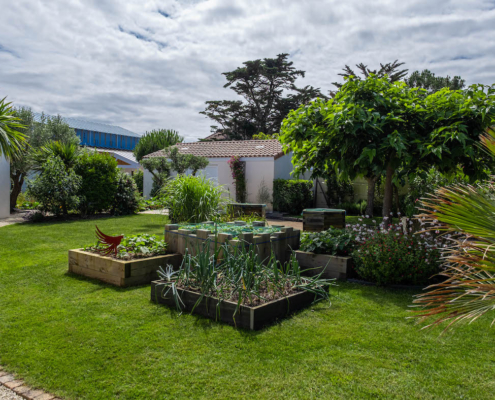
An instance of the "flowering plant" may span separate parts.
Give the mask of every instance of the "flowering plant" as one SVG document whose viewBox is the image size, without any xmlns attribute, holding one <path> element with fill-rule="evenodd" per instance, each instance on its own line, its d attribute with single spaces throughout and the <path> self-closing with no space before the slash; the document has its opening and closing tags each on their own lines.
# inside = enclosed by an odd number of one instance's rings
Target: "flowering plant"
<svg viewBox="0 0 495 400">
<path fill-rule="evenodd" d="M 348 227 L 357 235 L 356 240 L 361 244 L 353 253 L 356 271 L 363 279 L 374 282 L 380 285 L 395 284 L 427 284 L 430 278 L 441 271 L 441 262 L 442 248 L 446 245 L 444 239 L 429 232 L 415 234 L 411 233 L 412 220 L 406 220 L 406 226 L 398 224 L 385 225 L 381 224 L 374 229 L 360 224 Z"/>
<path fill-rule="evenodd" d="M 234 183 L 236 188 L 236 201 L 243 203 L 246 201 L 247 193 L 245 174 L 244 162 L 240 161 L 240 156 L 233 156 L 228 160 L 228 164 L 231 170 L 232 174 L 232 178 L 234 179 Z"/>
</svg>

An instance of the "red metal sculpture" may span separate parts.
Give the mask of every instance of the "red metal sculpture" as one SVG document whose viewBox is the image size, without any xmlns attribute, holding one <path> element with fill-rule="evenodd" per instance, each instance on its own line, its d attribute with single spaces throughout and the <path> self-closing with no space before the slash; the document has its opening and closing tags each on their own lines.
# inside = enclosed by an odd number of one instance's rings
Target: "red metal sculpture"
<svg viewBox="0 0 495 400">
<path fill-rule="evenodd" d="M 100 244 L 104 246 L 102 249 L 98 250 L 99 253 L 105 256 L 109 255 L 110 253 L 114 252 L 115 256 L 117 256 L 118 247 L 122 240 L 123 235 L 119 236 L 109 236 L 102 233 L 95 224 L 96 229 L 96 233 L 97 239 Z"/>
</svg>

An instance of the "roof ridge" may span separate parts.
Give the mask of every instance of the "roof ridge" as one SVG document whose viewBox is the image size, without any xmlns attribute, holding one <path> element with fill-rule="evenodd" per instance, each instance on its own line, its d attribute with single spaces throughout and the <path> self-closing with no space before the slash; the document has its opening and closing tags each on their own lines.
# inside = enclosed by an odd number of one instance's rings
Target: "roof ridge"
<svg viewBox="0 0 495 400">
<path fill-rule="evenodd" d="M 269 139 L 265 140 L 261 139 L 258 139 L 254 140 L 231 140 L 229 141 L 225 140 L 211 141 L 206 141 L 200 142 L 202 141 L 192 142 L 184 142 L 178 143 L 175 145 L 196 144 L 203 144 L 201 145 L 208 144 L 214 144 L 239 143 L 243 143 L 264 142 L 272 142 L 276 141 L 279 142 L 279 140 L 277 139 Z"/>
</svg>

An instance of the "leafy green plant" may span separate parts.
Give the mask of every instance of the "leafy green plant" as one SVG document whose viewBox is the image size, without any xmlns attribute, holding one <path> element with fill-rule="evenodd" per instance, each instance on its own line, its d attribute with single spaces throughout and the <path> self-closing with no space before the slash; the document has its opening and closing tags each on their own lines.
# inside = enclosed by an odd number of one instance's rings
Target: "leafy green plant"
<svg viewBox="0 0 495 400">
<path fill-rule="evenodd" d="M 348 231 L 340 229 L 333 229 L 331 228 L 325 231 L 311 233 L 307 232 L 303 232 L 301 236 L 301 244 L 300 249 L 301 251 L 312 252 L 318 254 L 324 254 L 340 256 L 350 256 L 356 247 L 357 244 L 355 239 L 356 235 L 352 231 Z"/>
<path fill-rule="evenodd" d="M 116 180 L 117 186 L 113 203 L 112 211 L 114 215 L 123 215 L 132 214 L 136 212 L 139 208 L 139 195 L 137 191 L 136 185 L 134 181 L 131 176 L 123 172 L 119 171 Z"/>
<path fill-rule="evenodd" d="M 119 171 L 117 166 L 117 162 L 110 154 L 87 150 L 83 152 L 78 159 L 74 169 L 77 175 L 81 176 L 82 182 L 79 194 L 80 199 L 79 210 L 83 215 L 94 214 L 111 208 L 116 195 L 117 187 L 117 176 Z"/>
<path fill-rule="evenodd" d="M 198 230 L 211 230 L 212 232 L 221 233 L 231 234 L 235 239 L 242 233 L 251 232 L 256 235 L 256 234 L 280 232 L 282 228 L 267 226 L 253 226 L 252 222 L 250 222 L 245 225 L 239 226 L 233 224 L 225 223 L 219 223 L 209 224 L 205 223 L 191 224 L 180 224 L 180 229 L 185 229 L 190 230 L 194 234 Z"/>
<path fill-rule="evenodd" d="M 291 214 L 300 214 L 303 209 L 311 207 L 313 204 L 313 182 L 310 180 L 297 180 L 275 179 L 273 182 L 273 209 L 280 212 L 287 212 Z"/>
<path fill-rule="evenodd" d="M 166 254 L 167 246 L 166 242 L 160 240 L 158 236 L 146 234 L 141 234 L 137 235 L 125 235 L 117 249 L 118 249 L 116 258 L 128 260 L 131 259 L 146 258 Z M 97 242 L 94 244 L 85 246 L 82 248 L 86 251 L 97 253 L 102 249 L 101 243 Z M 108 256 L 114 257 L 113 252 Z"/>
<path fill-rule="evenodd" d="M 141 196 L 143 195 L 144 175 L 143 171 L 141 170 L 137 170 L 132 176 L 136 184 L 137 189 Z"/>
<path fill-rule="evenodd" d="M 227 205 L 228 200 L 224 195 L 225 192 L 222 186 L 217 186 L 213 181 L 201 176 L 179 175 L 167 183 L 163 190 L 164 200 L 166 206 L 169 210 L 169 217 L 174 222 L 199 222 L 211 220 Z"/>
<path fill-rule="evenodd" d="M 62 214 L 67 215 L 69 210 L 77 209 L 79 202 L 78 194 L 81 187 L 82 178 L 75 173 L 71 168 L 67 169 L 62 160 L 56 156 L 50 156 L 44 165 L 41 174 L 37 176 L 34 180 L 28 182 L 28 195 L 32 197 L 40 203 L 39 208 L 43 211 L 49 211 L 56 215 Z"/>
</svg>

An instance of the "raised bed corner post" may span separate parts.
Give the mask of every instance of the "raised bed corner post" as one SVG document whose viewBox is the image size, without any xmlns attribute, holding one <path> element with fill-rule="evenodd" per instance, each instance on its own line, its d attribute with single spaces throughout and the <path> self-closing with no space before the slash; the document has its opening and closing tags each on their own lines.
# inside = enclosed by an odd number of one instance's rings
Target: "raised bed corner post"
<svg viewBox="0 0 495 400">
<path fill-rule="evenodd" d="M 178 252 L 178 232 L 179 226 L 176 224 L 168 224 L 166 225 L 165 226 L 165 241 L 167 244 L 167 248 L 170 252 L 174 253 Z"/>
</svg>

